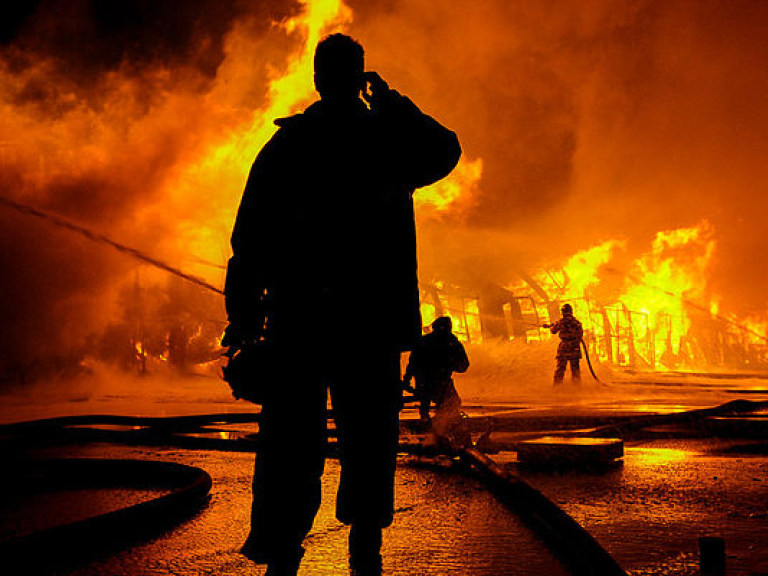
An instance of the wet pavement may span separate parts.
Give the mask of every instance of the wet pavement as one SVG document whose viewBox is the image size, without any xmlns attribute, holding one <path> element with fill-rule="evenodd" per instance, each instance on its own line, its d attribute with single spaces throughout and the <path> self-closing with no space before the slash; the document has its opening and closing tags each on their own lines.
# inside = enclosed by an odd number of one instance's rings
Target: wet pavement
<svg viewBox="0 0 768 576">
<path fill-rule="evenodd" d="M 81 521 L 99 514 L 105 514 L 147 501 L 167 492 L 162 490 L 152 490 L 129 488 L 91 488 L 73 489 L 69 488 L 56 490 L 30 492 L 10 498 L 6 495 L 0 498 L 0 542 L 7 539 L 23 536 L 62 525 Z"/>
<path fill-rule="evenodd" d="M 384 532 L 384 573 L 388 575 L 418 575 L 429 576 L 468 574 L 482 576 L 501 575 L 564 575 L 568 573 L 537 537 L 475 480 L 448 471 L 434 470 L 404 462 L 397 470 L 397 509 L 393 526 Z M 70 570 L 54 572 L 76 576 L 133 575 L 262 575 L 265 567 L 255 565 L 237 553 L 247 534 L 253 454 L 165 449 L 152 450 L 108 445 L 94 445 L 36 452 L 39 457 L 52 453 L 59 457 L 93 457 L 159 459 L 194 465 L 208 471 L 214 481 L 209 504 L 199 514 L 160 537 Z M 333 495 L 339 474 L 338 462 L 329 458 L 323 480 L 324 501 L 306 544 L 306 554 L 299 575 L 348 574 L 346 548 L 347 529 L 335 519 Z"/>
<path fill-rule="evenodd" d="M 505 397 L 464 394 L 471 421 L 494 430 L 490 437 L 504 450 L 490 456 L 548 496 L 591 533 L 631 576 L 698 574 L 698 537 L 721 536 L 726 541 L 728 576 L 768 574 L 768 435 L 753 432 L 745 439 L 716 439 L 699 429 L 674 426 L 625 439 L 623 464 L 599 472 L 578 470 L 536 470 L 519 465 L 509 445 L 518 439 L 577 430 L 584 431 L 640 415 L 664 414 L 719 405 L 735 399 L 767 400 L 768 382 L 763 378 L 688 378 L 666 376 L 644 381 L 628 381 L 555 390 L 522 388 Z M 397 511 L 394 526 L 385 532 L 385 574 L 559 575 L 568 573 L 544 544 L 514 513 L 500 504 L 480 482 L 456 470 L 423 465 L 405 457 L 397 473 Z M 36 453 L 59 457 L 75 456 L 166 460 L 203 467 L 214 479 L 209 505 L 197 515 L 161 536 L 61 573 L 86 576 L 128 574 L 145 575 L 262 574 L 264 570 L 237 554 L 247 532 L 253 453 L 92 443 L 32 450 Z M 77 396 L 46 405 L 30 396 L 5 402 L 0 413 L 0 422 L 65 414 L 137 414 L 153 416 L 251 411 L 251 405 L 233 402 L 219 390 L 211 394 L 209 382 L 195 381 L 174 389 L 150 389 L 146 382 L 137 392 L 123 391 L 79 401 Z M 325 472 L 323 504 L 308 542 L 301 574 L 347 574 L 346 530 L 333 516 L 333 492 L 338 479 L 338 463 L 329 459 Z M 255 425 L 240 424 L 195 431 L 196 437 L 234 441 L 255 431 Z M 99 510 L 110 503 L 109 497 L 69 501 L 70 512 L 77 513 L 85 501 Z M 416 419 L 416 411 L 408 408 L 403 415 L 405 421 Z M 53 501 L 33 506 L 57 506 Z M 145 497 L 137 492 L 127 498 Z M 206 390 L 205 397 L 192 392 Z M 193 402 L 183 402 L 192 393 Z"/>
<path fill-rule="evenodd" d="M 725 539 L 728 575 L 768 574 L 768 457 L 751 455 L 749 447 L 757 444 L 722 440 L 701 440 L 688 439 L 626 442 L 623 465 L 600 473 L 570 471 L 566 473 L 536 472 L 508 464 L 518 470 L 524 479 L 538 488 L 558 504 L 595 537 L 623 568 L 633 575 L 661 575 L 680 576 L 698 574 L 698 537 L 716 535 Z M 495 455 L 497 461 L 514 461 L 514 454 Z"/>
</svg>

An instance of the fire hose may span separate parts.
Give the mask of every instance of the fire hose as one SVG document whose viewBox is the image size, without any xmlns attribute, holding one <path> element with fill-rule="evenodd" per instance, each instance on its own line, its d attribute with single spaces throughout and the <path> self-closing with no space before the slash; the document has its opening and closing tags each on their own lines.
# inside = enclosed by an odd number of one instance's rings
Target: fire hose
<svg viewBox="0 0 768 576">
<path fill-rule="evenodd" d="M 589 370 L 594 380 L 601 383 L 600 379 L 597 376 L 593 368 L 588 351 L 588 348 L 583 338 L 580 341 L 580 342 L 583 349 Z"/>
<path fill-rule="evenodd" d="M 0 542 L 0 552 L 43 564 L 51 562 L 53 569 L 66 552 L 65 560 L 85 558 L 96 540 L 100 547 L 108 542 L 116 547 L 125 543 L 124 539 L 113 542 L 112 537 L 118 533 L 123 537 L 127 528 L 138 539 L 148 537 L 156 527 L 172 525 L 204 503 L 210 489 L 210 476 L 201 469 L 170 462 L 92 459 L 76 460 L 26 462 L 27 467 L 35 466 L 53 472 L 39 477 L 38 482 L 82 477 L 110 487 L 114 477 L 131 481 L 137 471 L 145 481 L 156 469 L 170 477 L 171 493 L 149 501 L 74 524 L 34 533 L 30 537 Z M 466 417 L 461 424 L 466 427 L 466 444 L 441 448 L 436 452 L 458 458 L 476 473 L 485 486 L 529 527 L 576 576 L 627 576 L 625 572 L 594 538 L 555 502 L 521 478 L 498 464 L 472 444 Z M 258 442 L 246 443 L 216 435 L 215 444 L 186 444 L 179 441 L 184 434 L 197 435 L 216 431 L 211 425 L 258 422 L 260 413 L 229 413 L 157 418 L 104 415 L 69 416 L 0 425 L 0 435 L 15 444 L 24 438 L 33 446 L 72 441 L 79 445 L 87 441 L 103 441 L 133 445 L 169 445 L 195 449 L 211 449 L 250 452 L 258 449 Z M 400 452 L 422 455 L 426 452 L 421 442 L 400 441 Z M 34 551 L 55 546 L 56 554 L 34 558 Z M 129 428 L 113 430 L 111 436 L 104 436 L 104 424 Z M 67 430 L 81 434 L 61 437 Z M 11 466 L 18 478 L 20 466 Z M 134 428 L 148 427 L 144 434 Z M 63 474 L 65 467 L 72 470 L 71 474 Z"/>
</svg>

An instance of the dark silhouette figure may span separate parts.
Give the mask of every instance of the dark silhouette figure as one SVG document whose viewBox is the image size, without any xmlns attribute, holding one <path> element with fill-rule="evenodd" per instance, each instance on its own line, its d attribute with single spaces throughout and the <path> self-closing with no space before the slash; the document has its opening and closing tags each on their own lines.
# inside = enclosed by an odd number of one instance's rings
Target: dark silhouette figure
<svg viewBox="0 0 768 576">
<path fill-rule="evenodd" d="M 583 330 L 581 322 L 574 317 L 571 304 L 564 304 L 561 309 L 562 318 L 553 324 L 546 324 L 542 327 L 549 328 L 552 333 L 559 335 L 560 341 L 556 356 L 556 367 L 554 377 L 554 385 L 562 385 L 568 363 L 570 362 L 572 381 L 576 384 L 580 383 L 580 374 L 581 344 L 583 337 Z"/>
<path fill-rule="evenodd" d="M 398 413 L 401 405 L 400 352 L 410 349 L 421 333 L 417 278 L 416 243 L 412 192 L 444 177 L 457 165 L 461 150 L 456 135 L 420 111 L 410 100 L 394 91 L 374 72 L 364 72 L 364 49 L 349 37 L 335 33 L 319 43 L 315 55 L 315 86 L 321 98 L 300 114 L 276 120 L 279 130 L 260 152 L 251 169 L 232 235 L 233 255 L 229 263 L 225 291 L 229 322 L 223 344 L 237 347 L 257 339 L 270 344 L 278 374 L 275 384 L 265 391 L 260 428 L 260 447 L 256 460 L 251 532 L 242 552 L 255 561 L 268 564 L 268 575 L 296 574 L 303 551 L 302 544 L 318 509 L 326 443 L 326 401 L 330 389 L 342 471 L 336 509 L 338 520 L 350 526 L 350 566 L 359 574 L 381 573 L 381 533 L 393 520 L 394 474 L 398 437 Z M 377 316 L 376 327 L 361 334 L 373 310 Z"/>
<path fill-rule="evenodd" d="M 453 372 L 464 373 L 469 367 L 469 360 L 462 344 L 452 332 L 452 323 L 450 317 L 444 316 L 436 319 L 432 324 L 432 331 L 420 338 L 410 355 L 409 361 L 403 379 L 407 388 L 412 389 L 419 400 L 419 411 L 423 423 L 427 425 L 431 422 L 430 415 L 431 404 L 435 404 L 435 417 L 432 431 L 437 439 L 443 438 L 452 424 L 456 423 L 460 417 L 461 400 L 456 390 L 452 376 Z M 415 380 L 415 389 L 410 383 Z"/>
</svg>

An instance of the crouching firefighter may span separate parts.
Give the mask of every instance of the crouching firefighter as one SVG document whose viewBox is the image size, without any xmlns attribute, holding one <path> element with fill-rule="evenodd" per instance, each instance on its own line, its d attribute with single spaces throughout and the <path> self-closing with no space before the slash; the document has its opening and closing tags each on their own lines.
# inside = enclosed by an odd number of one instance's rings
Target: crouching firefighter
<svg viewBox="0 0 768 576">
<path fill-rule="evenodd" d="M 452 323 L 450 317 L 444 316 L 436 319 L 431 325 L 432 331 L 420 338 L 410 355 L 403 381 L 405 388 L 412 391 L 419 400 L 419 411 L 422 423 L 426 426 L 432 424 L 431 431 L 437 441 L 446 437 L 450 428 L 461 419 L 461 400 L 456 390 L 452 376 L 453 372 L 464 373 L 469 367 L 469 360 L 462 344 L 452 332 Z M 430 418 L 430 406 L 435 403 L 435 417 L 433 422 Z M 415 379 L 415 389 L 410 382 Z"/>
<path fill-rule="evenodd" d="M 568 363 L 570 362 L 572 380 L 575 384 L 579 384 L 581 380 L 580 375 L 581 344 L 583 337 L 583 330 L 581 322 L 574 317 L 572 306 L 566 303 L 561 307 L 562 318 L 553 324 L 544 324 L 543 328 L 549 328 L 553 334 L 558 334 L 560 340 L 556 356 L 556 365 L 553 384 L 556 386 L 562 384 Z"/>
</svg>

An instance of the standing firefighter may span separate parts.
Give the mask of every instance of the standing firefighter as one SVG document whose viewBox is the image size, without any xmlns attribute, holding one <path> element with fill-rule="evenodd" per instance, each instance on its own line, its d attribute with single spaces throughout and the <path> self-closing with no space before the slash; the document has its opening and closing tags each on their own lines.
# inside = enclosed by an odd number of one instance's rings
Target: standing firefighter
<svg viewBox="0 0 768 576">
<path fill-rule="evenodd" d="M 413 191 L 445 177 L 457 164 L 461 151 L 456 135 L 419 110 L 412 101 L 392 90 L 376 72 L 365 72 L 363 47 L 346 35 L 334 34 L 319 42 L 315 55 L 315 86 L 321 98 L 302 113 L 275 121 L 280 128 L 258 155 L 250 172 L 232 235 L 233 254 L 228 266 L 225 294 L 229 323 L 223 344 L 246 352 L 254 346 L 269 351 L 254 378 L 263 382 L 259 448 L 254 473 L 251 531 L 242 552 L 257 563 L 266 563 L 268 576 L 296 575 L 303 552 L 302 543 L 319 508 L 327 435 L 327 397 L 329 389 L 338 438 L 341 475 L 336 504 L 336 517 L 349 528 L 350 565 L 356 575 L 380 574 L 382 530 L 393 522 L 394 476 L 398 439 L 398 414 L 401 404 L 400 353 L 411 348 L 421 332 L 418 295 Z M 358 336 L 372 305 L 381 319 L 365 339 Z"/>
<path fill-rule="evenodd" d="M 423 424 L 430 424 L 430 404 L 435 403 L 435 415 L 433 432 L 438 439 L 444 437 L 451 425 L 457 422 L 460 417 L 461 400 L 456 390 L 452 376 L 453 372 L 463 373 L 469 368 L 469 361 L 464 347 L 452 332 L 452 323 L 450 317 L 444 316 L 436 319 L 431 325 L 432 331 L 421 338 L 411 353 L 403 379 L 406 386 L 413 390 L 420 403 L 419 410 Z M 415 390 L 409 383 L 415 378 Z"/>
<path fill-rule="evenodd" d="M 554 385 L 559 385 L 563 383 L 564 377 L 568 362 L 571 364 L 572 381 L 576 384 L 580 383 L 580 374 L 581 344 L 583 336 L 583 330 L 581 322 L 574 317 L 572 306 L 566 303 L 561 307 L 562 318 L 553 324 L 546 324 L 542 327 L 550 329 L 553 334 L 559 334 L 560 340 L 556 357 L 556 367 L 554 377 Z"/>
</svg>

